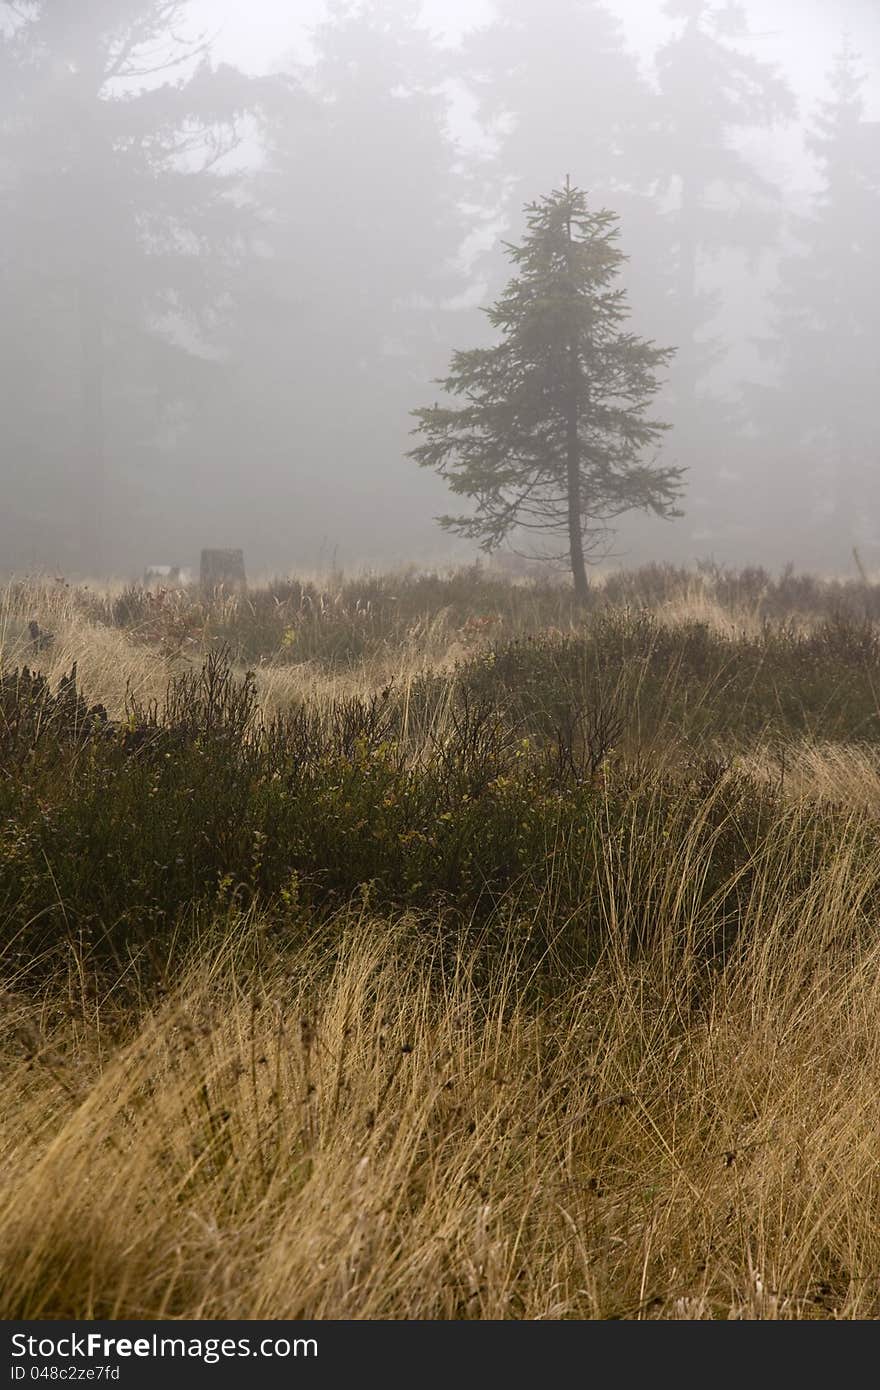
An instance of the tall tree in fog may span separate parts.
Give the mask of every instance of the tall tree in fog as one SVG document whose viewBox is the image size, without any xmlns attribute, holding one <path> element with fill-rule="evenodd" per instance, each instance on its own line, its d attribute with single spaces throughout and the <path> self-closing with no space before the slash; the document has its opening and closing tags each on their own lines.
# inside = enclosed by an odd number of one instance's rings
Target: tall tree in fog
<svg viewBox="0 0 880 1390">
<path fill-rule="evenodd" d="M 766 128 L 793 115 L 795 103 L 786 82 L 773 67 L 741 48 L 750 35 L 744 6 L 735 2 L 716 6 L 704 0 L 668 0 L 665 11 L 680 24 L 677 33 L 658 53 L 656 63 L 661 102 L 660 137 L 657 146 L 657 191 L 667 206 L 671 257 L 674 265 L 674 312 L 680 348 L 674 374 L 680 409 L 693 410 L 699 382 L 717 359 L 718 346 L 705 336 L 723 303 L 720 292 L 707 287 L 706 267 L 712 259 L 732 250 L 753 259 L 773 243 L 778 224 L 778 192 L 736 144 L 744 132 Z"/>
<path fill-rule="evenodd" d="M 748 50 L 749 29 L 744 4 L 703 0 L 668 0 L 664 8 L 676 26 L 674 34 L 655 56 L 660 111 L 657 132 L 655 197 L 664 214 L 659 241 L 666 261 L 666 305 L 657 328 L 680 344 L 663 407 L 675 425 L 678 456 L 691 470 L 690 514 L 694 537 L 713 546 L 739 519 L 742 412 L 738 400 L 736 369 L 728 361 L 732 345 L 748 343 L 755 325 L 742 322 L 739 301 L 763 254 L 775 248 L 781 217 L 780 193 L 744 150 L 747 137 L 793 115 L 795 100 L 777 69 Z"/>
<path fill-rule="evenodd" d="M 173 437 L 175 408 L 199 384 L 201 359 L 193 349 L 223 286 L 218 249 L 229 244 L 239 221 L 217 163 L 235 141 L 235 118 L 248 101 L 248 83 L 231 69 L 211 70 L 204 47 L 178 38 L 187 11 L 183 0 L 18 0 L 1 5 L 0 61 L 6 82 L 0 105 L 0 197 L 4 213 L 0 244 L 0 292 L 6 317 L 6 343 L 15 342 L 13 371 L 6 378 L 2 406 L 14 488 L 17 465 L 30 473 L 31 521 L 57 528 L 49 548 L 84 568 L 101 568 L 107 559 L 106 526 L 124 524 L 123 470 L 132 460 L 149 467 L 157 441 Z M 70 545 L 70 533 L 78 529 L 78 545 Z"/>
<path fill-rule="evenodd" d="M 456 64 L 476 99 L 478 119 L 497 142 L 497 166 L 508 187 L 510 203 L 518 212 L 522 205 L 521 191 L 545 175 L 548 161 L 581 168 L 593 190 L 627 187 L 644 175 L 650 146 L 647 130 L 651 107 L 650 92 L 639 71 L 637 59 L 625 46 L 622 25 L 602 0 L 495 0 L 493 19 L 467 36 Z"/>
<path fill-rule="evenodd" d="M 774 192 L 736 147 L 738 136 L 790 111 L 788 91 L 772 69 L 740 49 L 746 26 L 739 8 L 680 0 L 668 7 L 677 29 L 659 54 L 656 85 L 643 78 L 636 56 L 627 51 L 620 24 L 601 0 L 496 0 L 494 21 L 467 39 L 461 61 L 484 125 L 495 138 L 495 195 L 512 223 L 512 208 L 524 179 L 533 187 L 551 169 L 570 174 L 596 199 L 614 206 L 622 217 L 622 247 L 630 256 L 624 273 L 639 331 L 682 345 L 664 394 L 663 409 L 676 427 L 673 450 L 693 469 L 688 528 L 705 521 L 713 484 L 706 477 L 720 467 L 718 440 L 730 423 L 720 424 L 718 402 L 700 397 L 699 386 L 723 354 L 704 339 L 722 307 L 721 294 L 709 287 L 713 258 L 732 249 L 757 251 L 773 232 L 767 213 Z M 622 529 L 626 543 L 658 545 L 654 524 L 631 518 Z"/>
<path fill-rule="evenodd" d="M 799 500 L 812 495 L 814 506 L 810 551 L 827 564 L 847 564 L 852 545 L 870 545 L 875 562 L 880 544 L 880 430 L 877 413 L 877 334 L 880 321 L 880 262 L 876 251 L 880 222 L 880 123 L 867 119 L 863 88 L 865 82 L 857 55 L 847 46 L 838 56 L 829 77 L 830 95 L 818 108 L 807 142 L 822 181 L 808 212 L 793 222 L 794 245 L 781 263 L 774 337 L 767 346 L 780 376 L 774 388 L 760 393 L 768 469 L 777 475 L 786 493 L 796 477 Z"/>
<path fill-rule="evenodd" d="M 523 191 L 539 187 L 553 170 L 560 180 L 568 174 L 588 190 L 593 201 L 611 203 L 622 215 L 627 250 L 633 253 L 631 272 L 637 281 L 647 265 L 644 254 L 651 235 L 642 233 L 643 223 L 653 220 L 653 211 L 639 197 L 649 191 L 652 175 L 654 99 L 634 54 L 627 50 L 620 22 L 602 0 L 495 0 L 492 20 L 469 34 L 454 61 L 455 71 L 475 100 L 477 118 L 492 142 L 493 154 L 483 163 L 484 201 L 503 215 L 509 228 L 514 226 L 523 206 Z M 504 278 L 504 263 L 498 258 L 489 268 L 489 280 Z M 639 284 L 640 301 L 651 291 L 648 283 Z"/>
<path fill-rule="evenodd" d="M 648 413 L 673 352 L 639 338 L 625 327 L 629 314 L 626 292 L 616 283 L 625 258 L 618 247 L 617 216 L 606 210 L 592 211 L 583 192 L 567 182 L 565 188 L 526 207 L 528 231 L 521 245 L 506 246 L 516 272 L 487 316 L 502 338 L 495 346 L 454 353 L 449 375 L 439 382 L 448 396 L 462 398 L 463 406 L 439 404 L 415 412 L 423 442 L 410 453 L 422 467 L 436 469 L 455 493 L 476 503 L 472 515 L 442 518 L 443 526 L 475 539 L 490 552 L 514 532 L 562 534 L 578 600 L 588 597 L 586 554 L 607 534 L 609 521 L 636 507 L 673 517 L 682 472 L 645 455 L 656 450 L 667 427 Z"/>
<path fill-rule="evenodd" d="M 245 454 L 273 491 L 289 500 L 285 509 L 267 505 L 261 518 L 261 542 L 273 563 L 292 563 L 304 550 L 313 564 L 323 537 L 346 553 L 369 553 L 370 532 L 377 529 L 386 542 L 415 515 L 430 515 L 424 487 L 414 486 L 404 462 L 410 405 L 415 385 L 434 374 L 447 350 L 449 303 L 466 283 L 456 263 L 465 234 L 457 150 L 448 130 L 442 64 L 414 0 L 331 4 L 328 18 L 311 34 L 312 63 L 294 70 L 303 90 L 276 108 L 264 125 L 265 163 L 254 185 L 264 215 L 261 258 L 251 269 L 251 292 L 235 323 L 229 346 L 234 362 L 224 449 L 233 461 Z"/>
</svg>

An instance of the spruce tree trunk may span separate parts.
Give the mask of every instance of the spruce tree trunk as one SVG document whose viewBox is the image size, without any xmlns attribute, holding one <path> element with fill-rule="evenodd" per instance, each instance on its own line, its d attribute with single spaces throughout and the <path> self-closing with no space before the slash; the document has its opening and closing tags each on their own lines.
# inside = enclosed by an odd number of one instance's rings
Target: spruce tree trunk
<svg viewBox="0 0 880 1390">
<path fill-rule="evenodd" d="M 574 592 L 576 601 L 581 604 L 586 604 L 589 598 L 590 588 L 586 570 L 579 516 L 572 516 L 572 507 L 570 503 L 569 516 L 570 555 L 572 573 L 574 582 Z"/>
<path fill-rule="evenodd" d="M 567 426 L 567 488 L 569 549 L 575 597 L 579 603 L 586 603 L 590 590 L 585 563 L 582 528 L 580 461 L 579 457 L 577 403 L 575 398 L 570 402 Z"/>
<path fill-rule="evenodd" d="M 568 363 L 569 373 L 566 409 L 566 476 L 569 550 L 576 602 L 583 605 L 588 601 L 590 589 L 586 571 L 583 543 L 579 434 L 580 360 L 579 341 L 573 331 L 568 346 Z M 572 226 L 570 214 L 567 222 L 568 260 L 569 274 L 572 275 L 570 249 L 572 245 Z M 570 191 L 570 179 L 566 176 L 566 191 Z"/>
</svg>

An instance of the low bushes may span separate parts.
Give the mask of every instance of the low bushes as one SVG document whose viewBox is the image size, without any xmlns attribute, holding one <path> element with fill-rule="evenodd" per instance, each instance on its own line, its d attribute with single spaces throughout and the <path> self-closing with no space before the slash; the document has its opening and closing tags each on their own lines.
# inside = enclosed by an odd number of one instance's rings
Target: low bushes
<svg viewBox="0 0 880 1390">
<path fill-rule="evenodd" d="M 560 959 L 583 960 L 601 947 L 613 901 L 626 900 L 632 949 L 649 946 L 659 922 L 673 919 L 708 958 L 728 949 L 760 862 L 767 882 L 767 855 L 786 857 L 785 891 L 853 841 L 853 819 L 835 808 L 788 809 L 776 789 L 707 756 L 695 756 L 672 775 L 617 755 L 595 733 L 599 716 L 562 725 L 545 702 L 526 718 L 524 701 L 546 659 L 571 661 L 572 644 L 510 651 L 465 667 L 447 695 L 442 720 L 420 722 L 394 693 L 296 709 L 267 723 L 259 716 L 252 677 L 235 678 L 223 653 L 211 654 L 201 672 L 172 679 L 164 703 L 143 708 L 131 700 L 126 718 L 114 723 L 84 701 L 72 676 L 54 693 L 22 672 L 4 682 L 5 739 L 0 764 L 0 909 L 6 946 L 23 966 L 76 943 L 118 958 L 175 936 L 188 917 L 236 905 L 272 908 L 279 932 L 296 932 L 300 908 L 335 908 L 357 896 L 379 909 L 431 913 L 461 925 L 497 919 L 499 906 L 512 904 L 539 954 L 553 941 Z M 803 871 L 791 867 L 789 846 L 809 836 L 812 846 Z M 863 823 L 867 858 L 874 850 L 874 826 Z M 511 677 L 519 660 L 533 665 Z"/>
</svg>

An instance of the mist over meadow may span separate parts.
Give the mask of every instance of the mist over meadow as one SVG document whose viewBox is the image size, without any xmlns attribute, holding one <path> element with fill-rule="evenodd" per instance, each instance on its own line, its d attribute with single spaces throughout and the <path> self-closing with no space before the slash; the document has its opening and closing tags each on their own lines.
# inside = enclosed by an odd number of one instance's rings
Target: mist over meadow
<svg viewBox="0 0 880 1390">
<path fill-rule="evenodd" d="M 0 1319 L 48 1320 L 364 1322 L 551 1320 L 880 1319 L 880 1040 L 880 494 L 877 440 L 880 11 L 856 0 L 606 0 L 249 0 L 0 0 L 0 1089 Z"/>
<path fill-rule="evenodd" d="M 875 19 L 867 5 L 819 6 L 511 0 L 441 8 L 396 0 L 304 6 L 295 19 L 273 0 L 215 6 L 172 0 L 23 0 L 0 4 L 0 570 L 133 576 L 150 564 L 195 564 L 202 546 L 240 546 L 255 573 L 469 561 L 476 548 L 435 525 L 450 503 L 444 481 L 409 458 L 415 410 L 436 401 L 452 352 L 494 342 L 485 312 L 513 273 L 505 244 L 522 240 L 526 205 L 571 181 L 618 217 L 632 331 L 673 353 L 655 407 L 668 428 L 653 461 L 686 472 L 679 519 L 629 512 L 618 521 L 605 564 L 714 561 L 848 573 L 880 564 L 880 494 L 875 403 L 880 168 Z M 509 548 L 541 552 L 540 537 L 511 535 Z"/>
</svg>

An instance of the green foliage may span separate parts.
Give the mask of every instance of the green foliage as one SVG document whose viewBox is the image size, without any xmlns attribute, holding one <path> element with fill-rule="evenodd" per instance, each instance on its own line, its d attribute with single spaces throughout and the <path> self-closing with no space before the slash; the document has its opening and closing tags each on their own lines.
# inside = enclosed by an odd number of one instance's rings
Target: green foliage
<svg viewBox="0 0 880 1390">
<path fill-rule="evenodd" d="M 37 763 L 44 753 L 49 757 L 65 748 L 78 748 L 91 739 L 108 731 L 108 720 L 105 708 L 99 704 L 90 707 L 77 687 L 77 669 L 75 664 L 69 675 L 61 678 L 54 694 L 44 676 L 25 668 L 9 673 L 0 673 L 0 775 L 12 776 Z"/>
<path fill-rule="evenodd" d="M 664 563 L 611 573 L 593 591 L 589 612 L 574 601 L 570 588 L 544 577 L 513 583 L 499 572 L 475 566 L 447 573 L 367 574 L 324 584 L 284 577 L 240 595 L 204 600 L 196 590 L 150 591 L 132 586 L 110 597 L 88 588 L 48 588 L 35 599 L 31 586 L 13 582 L 8 590 L 11 607 L 52 611 L 60 598 L 88 621 L 121 629 L 133 640 L 172 659 L 184 654 L 189 660 L 218 645 L 228 649 L 233 664 L 248 666 L 313 664 L 327 671 L 352 670 L 363 662 L 394 665 L 399 657 L 430 646 L 442 656 L 452 641 L 470 649 L 549 631 L 574 635 L 607 610 L 653 613 L 664 627 L 664 609 L 705 603 L 727 617 L 733 629 L 745 620 L 813 627 L 823 622 L 861 629 L 880 618 L 880 585 L 861 580 L 825 580 L 787 568 L 777 576 L 758 566 L 736 571 L 705 562 L 696 571 Z"/>
<path fill-rule="evenodd" d="M 457 673 L 459 686 L 504 708 L 523 730 L 548 736 L 568 710 L 605 710 L 609 716 L 620 712 L 631 749 L 681 742 L 701 746 L 716 739 L 746 747 L 758 740 L 796 739 L 880 741 L 880 713 L 876 693 L 880 685 L 880 641 L 872 624 L 840 615 L 820 623 L 811 631 L 766 623 L 759 636 L 722 636 L 700 621 L 667 627 L 648 611 L 606 610 L 599 613 L 579 635 L 525 638 L 501 642 L 466 663 Z M 424 684 L 429 690 L 437 678 L 427 677 Z"/>
<path fill-rule="evenodd" d="M 146 706 L 133 699 L 119 722 L 83 698 L 74 671 L 54 690 L 27 670 L 8 672 L 0 685 L 0 916 L 6 967 L 29 971 L 74 951 L 117 963 L 158 950 L 229 910 L 261 905 L 281 941 L 304 931 L 303 922 L 355 899 L 378 909 L 439 916 L 454 930 L 522 931 L 524 951 L 577 965 L 601 949 L 622 891 L 627 895 L 632 951 L 646 949 L 659 922 L 679 919 L 707 961 L 729 950 L 758 865 L 789 853 L 792 839 L 811 840 L 803 874 L 861 835 L 867 863 L 880 847 L 872 821 L 854 831 L 852 816 L 830 807 L 787 807 L 779 785 L 747 776 L 714 751 L 718 738 L 858 736 L 880 742 L 880 719 L 873 693 L 880 681 L 880 650 L 873 628 L 840 618 L 809 634 L 769 626 L 759 638 L 721 638 L 699 623 L 666 628 L 649 613 L 601 612 L 577 635 L 502 642 L 462 664 L 452 679 L 424 678 L 407 691 L 294 707 L 267 721 L 258 712 L 253 675 L 236 678 L 223 648 L 210 653 L 203 668 L 171 679 L 164 700 Z M 692 882 L 684 868 L 677 902 L 668 901 L 671 861 L 703 866 Z M 650 755 L 678 745 L 674 762 Z"/>
<path fill-rule="evenodd" d="M 570 592 L 545 579 L 514 587 L 507 579 L 474 566 L 446 575 L 427 574 L 369 575 L 324 586 L 296 579 L 277 579 L 242 596 L 205 600 L 195 591 L 146 591 L 132 586 L 110 599 L 80 589 L 74 592 L 76 608 L 91 620 L 123 629 L 137 640 L 171 655 L 218 643 L 227 646 L 235 663 L 254 664 L 267 661 L 282 665 L 313 662 L 328 670 L 346 669 L 421 641 L 437 625 L 445 640 L 456 634 L 469 641 L 498 625 L 521 632 L 535 627 L 569 625 L 576 617 Z"/>
</svg>

